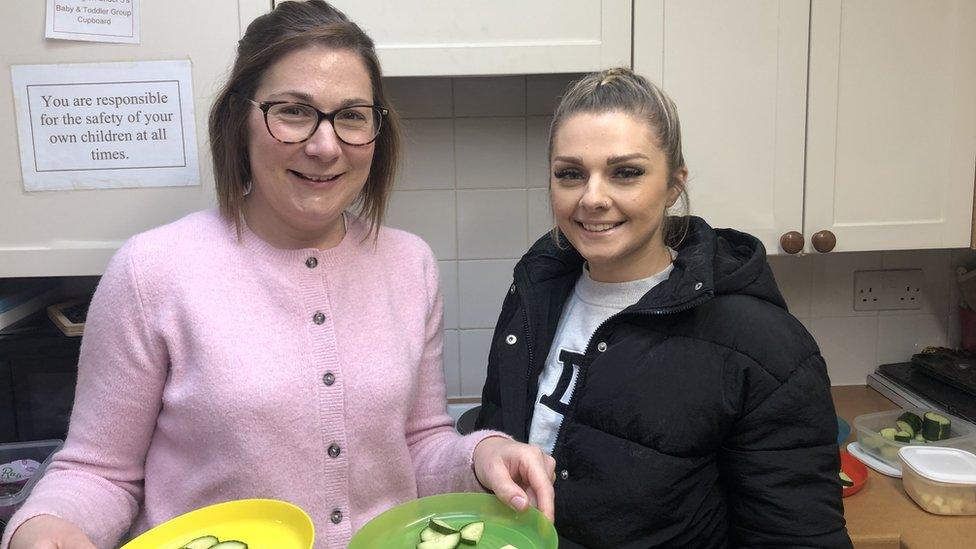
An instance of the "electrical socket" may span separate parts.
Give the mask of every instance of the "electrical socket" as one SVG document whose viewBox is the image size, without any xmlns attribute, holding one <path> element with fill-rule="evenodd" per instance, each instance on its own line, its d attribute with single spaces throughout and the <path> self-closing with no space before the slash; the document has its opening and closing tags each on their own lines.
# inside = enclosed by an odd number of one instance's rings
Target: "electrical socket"
<svg viewBox="0 0 976 549">
<path fill-rule="evenodd" d="M 853 301 L 854 311 L 880 310 L 920 309 L 925 281 L 922 269 L 900 269 L 896 270 L 854 271 L 854 288 Z"/>
</svg>

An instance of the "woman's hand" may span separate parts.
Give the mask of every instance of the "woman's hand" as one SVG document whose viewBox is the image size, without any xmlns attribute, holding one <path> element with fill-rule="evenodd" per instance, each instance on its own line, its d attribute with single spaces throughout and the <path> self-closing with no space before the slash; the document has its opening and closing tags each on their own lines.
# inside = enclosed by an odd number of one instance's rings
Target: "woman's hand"
<svg viewBox="0 0 976 549">
<path fill-rule="evenodd" d="M 27 520 L 17 529 L 10 542 L 9 549 L 96 549 L 95 545 L 91 542 L 84 532 L 72 523 L 51 515 L 40 515 Z"/>
<path fill-rule="evenodd" d="M 530 504 L 536 506 L 550 521 L 554 521 L 554 500 L 555 460 L 537 447 L 513 441 L 506 438 L 496 436 L 485 438 L 475 447 L 473 458 L 476 478 L 486 488 L 492 491 L 503 502 L 518 511 L 523 511 Z"/>
</svg>

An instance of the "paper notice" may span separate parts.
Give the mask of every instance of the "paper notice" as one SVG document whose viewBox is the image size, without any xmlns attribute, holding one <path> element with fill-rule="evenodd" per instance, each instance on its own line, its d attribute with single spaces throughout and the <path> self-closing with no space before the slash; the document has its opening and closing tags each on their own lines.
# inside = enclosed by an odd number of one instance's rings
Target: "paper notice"
<svg viewBox="0 0 976 549">
<path fill-rule="evenodd" d="M 139 0 L 47 0 L 46 25 L 46 38 L 119 43 L 140 43 Z"/>
<path fill-rule="evenodd" d="M 26 191 L 199 185 L 199 177 L 190 61 L 150 61 L 146 62 L 55 65 L 16 65 L 11 67 L 24 185 Z"/>
</svg>

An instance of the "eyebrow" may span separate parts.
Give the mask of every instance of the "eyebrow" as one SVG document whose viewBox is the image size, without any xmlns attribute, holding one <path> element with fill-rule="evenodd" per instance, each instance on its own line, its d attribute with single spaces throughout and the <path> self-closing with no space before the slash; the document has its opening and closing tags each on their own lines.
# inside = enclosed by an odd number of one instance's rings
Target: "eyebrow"
<svg viewBox="0 0 976 549">
<path fill-rule="evenodd" d="M 641 159 L 650 160 L 645 154 L 641 153 L 633 153 L 625 155 L 617 156 L 612 156 L 607 159 L 607 164 L 608 166 L 632 160 Z"/>
<path fill-rule="evenodd" d="M 607 164 L 608 166 L 625 162 L 637 159 L 642 159 L 649 160 L 648 156 L 642 153 L 632 153 L 626 155 L 612 156 L 607 159 Z M 570 156 L 558 156 L 553 158 L 553 161 L 561 161 L 569 163 L 582 164 L 582 160 L 580 157 Z"/>
<path fill-rule="evenodd" d="M 312 96 L 305 92 L 294 90 L 287 90 L 269 95 L 270 98 L 283 98 L 281 97 L 293 98 L 305 103 L 312 104 L 313 100 Z M 341 101 L 337 106 L 338 109 L 353 105 L 370 105 L 372 102 L 363 98 L 349 98 Z"/>
<path fill-rule="evenodd" d="M 569 163 L 582 164 L 582 159 L 579 157 L 561 156 L 553 157 L 553 161 L 561 161 Z"/>
</svg>

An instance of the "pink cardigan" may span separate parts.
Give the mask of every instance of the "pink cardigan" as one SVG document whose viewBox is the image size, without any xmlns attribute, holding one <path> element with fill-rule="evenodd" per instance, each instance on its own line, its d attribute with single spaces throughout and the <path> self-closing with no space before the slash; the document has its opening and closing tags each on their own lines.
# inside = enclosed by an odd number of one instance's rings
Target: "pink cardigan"
<svg viewBox="0 0 976 549">
<path fill-rule="evenodd" d="M 92 301 L 81 351 L 76 398 L 67 441 L 21 510 L 12 518 L 0 548 L 6 549 L 12 532 L 27 518 L 41 514 L 55 514 L 80 526 L 100 549 L 116 546 L 130 528 L 133 536 L 188 510 L 227 500 L 260 497 L 286 500 L 303 508 L 315 523 L 317 548 L 345 548 L 354 532 L 382 511 L 412 498 L 443 492 L 480 490 L 471 467 L 473 447 L 491 432 L 458 436 L 446 411 L 442 355 L 442 303 L 438 288 L 438 266 L 428 246 L 417 237 L 395 229 L 382 228 L 377 244 L 364 239 L 367 226 L 351 216 L 347 236 L 331 250 L 276 250 L 247 230 L 239 243 L 233 227 L 214 211 L 203 211 L 131 238 L 113 257 Z"/>
</svg>

